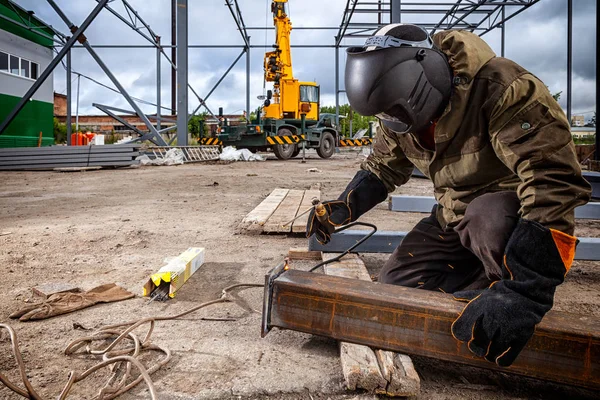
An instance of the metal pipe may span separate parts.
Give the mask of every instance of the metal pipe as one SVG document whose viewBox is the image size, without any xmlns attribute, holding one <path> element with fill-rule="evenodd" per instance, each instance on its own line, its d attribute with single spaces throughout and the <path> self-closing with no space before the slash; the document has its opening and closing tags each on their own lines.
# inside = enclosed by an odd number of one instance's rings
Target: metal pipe
<svg viewBox="0 0 600 400">
<path fill-rule="evenodd" d="M 505 16 L 505 6 L 503 6 L 501 11 L 502 13 L 502 17 L 501 36 L 501 57 L 505 57 L 505 22 L 504 24 Z"/>
<path fill-rule="evenodd" d="M 177 50 L 177 138 L 177 146 L 188 146 L 188 125 L 187 121 L 188 105 L 188 21 L 188 0 L 177 0 L 177 41 L 178 45 Z"/>
<path fill-rule="evenodd" d="M 156 99 L 157 104 L 156 115 L 157 113 L 156 128 L 159 132 L 161 128 L 161 69 L 161 54 L 162 50 L 160 47 L 160 37 L 156 36 L 158 45 L 156 53 L 156 68 L 157 92 L 156 96 L 157 100 Z"/>
<path fill-rule="evenodd" d="M 80 81 L 81 75 L 78 74 L 77 86 L 76 103 L 76 133 L 79 133 L 79 103 L 80 85 Z"/>
<path fill-rule="evenodd" d="M 246 51 L 246 119 L 249 123 L 250 119 L 250 48 L 247 48 Z"/>
<path fill-rule="evenodd" d="M 336 127 L 339 127 L 339 47 L 335 47 L 335 82 L 336 102 Z"/>
<path fill-rule="evenodd" d="M 278 268 L 266 278 L 263 314 L 263 337 L 273 326 L 332 338 L 341 341 L 366 345 L 374 348 L 429 357 L 515 374 L 596 390 L 600 389 L 600 321 L 585 315 L 577 315 L 551 310 L 536 327 L 534 334 L 511 367 L 504 368 L 473 355 L 468 349 L 467 344 L 458 341 L 451 335 L 451 325 L 464 307 L 464 303 L 455 302 L 449 294 L 312 273 L 293 269 L 285 271 Z"/>
<path fill-rule="evenodd" d="M 600 162 L 600 135 L 598 132 L 597 113 L 598 107 L 600 103 L 600 81 L 598 78 L 598 74 L 596 74 L 596 96 L 595 115 L 595 125 L 596 129 L 595 140 L 595 160 Z M 600 8 L 596 3 L 596 31 L 598 35 L 598 29 L 600 18 Z M 598 41 L 597 43 L 597 39 L 595 42 L 596 66 L 600 65 L 599 62 Z"/>
<path fill-rule="evenodd" d="M 177 7 L 176 0 L 171 0 L 171 59 L 172 63 L 171 76 L 171 115 L 176 115 L 176 106 L 177 102 L 176 95 L 176 77 L 176 45 L 177 47 L 176 16 Z"/>
<path fill-rule="evenodd" d="M 401 1 L 399 0 L 391 0 L 390 9 L 390 23 L 401 23 Z M 375 12 L 380 12 L 377 10 L 372 10 Z"/>
<path fill-rule="evenodd" d="M 75 30 L 73 35 L 65 44 L 61 50 L 57 55 L 50 63 L 17 104 L 0 125 L 0 135 L 14 119 L 33 95 L 41 86 L 69 51 L 73 45 L 85 31 L 100 12 L 108 0 L 99 0 L 98 4 L 87 17 L 79 28 Z M 53 0 L 47 0 L 52 6 Z"/>
<path fill-rule="evenodd" d="M 67 57 L 66 68 L 67 69 L 66 73 L 67 85 L 66 89 L 67 95 L 66 114 L 66 128 L 67 136 L 66 141 L 68 146 L 72 145 L 71 141 L 72 129 L 72 112 L 71 108 L 72 96 L 72 73 L 71 75 L 72 69 L 71 51 L 68 51 L 66 57 Z"/>
<path fill-rule="evenodd" d="M 567 15 L 567 28 L 568 32 L 567 37 L 567 117 L 570 127 L 572 124 L 572 61 L 573 54 L 572 50 L 573 26 L 573 5 L 572 0 L 568 0 Z"/>
</svg>

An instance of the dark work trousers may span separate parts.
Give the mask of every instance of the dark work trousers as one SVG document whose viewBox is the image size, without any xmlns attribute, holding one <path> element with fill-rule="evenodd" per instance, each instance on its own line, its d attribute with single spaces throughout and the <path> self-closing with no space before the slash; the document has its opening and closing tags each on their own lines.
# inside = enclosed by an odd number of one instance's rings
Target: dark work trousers
<svg viewBox="0 0 600 400">
<path fill-rule="evenodd" d="M 515 192 L 497 192 L 479 196 L 469 204 L 461 222 L 453 228 L 442 229 L 435 215 L 436 205 L 429 217 L 423 219 L 409 232 L 382 268 L 378 282 L 430 290 L 437 290 L 449 293 L 461 290 L 478 289 L 488 287 L 492 282 L 501 278 L 503 255 L 509 238 L 517 224 L 520 202 Z"/>
</svg>

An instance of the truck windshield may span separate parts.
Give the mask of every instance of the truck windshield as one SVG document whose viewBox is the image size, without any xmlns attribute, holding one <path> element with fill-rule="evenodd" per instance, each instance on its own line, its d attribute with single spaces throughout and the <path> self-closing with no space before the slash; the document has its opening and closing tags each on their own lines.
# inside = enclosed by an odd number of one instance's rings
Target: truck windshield
<svg viewBox="0 0 600 400">
<path fill-rule="evenodd" d="M 300 86 L 300 101 L 303 102 L 309 102 L 318 103 L 319 101 L 319 87 L 317 86 L 310 86 L 302 85 L 304 86 Z"/>
</svg>

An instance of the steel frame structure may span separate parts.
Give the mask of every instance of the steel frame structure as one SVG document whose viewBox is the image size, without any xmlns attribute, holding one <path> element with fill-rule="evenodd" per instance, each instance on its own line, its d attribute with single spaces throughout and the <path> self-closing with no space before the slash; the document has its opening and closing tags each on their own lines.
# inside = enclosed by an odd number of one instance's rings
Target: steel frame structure
<svg viewBox="0 0 600 400">
<path fill-rule="evenodd" d="M 238 0 L 224 0 L 244 43 L 238 45 L 208 44 L 187 44 L 188 12 L 188 0 L 172 0 L 172 45 L 163 45 L 159 37 L 143 19 L 138 11 L 126 0 L 97 0 L 97 5 L 80 27 L 75 26 L 53 0 L 46 0 L 71 30 L 71 37 L 54 30 L 56 37 L 51 38 L 60 50 L 48 68 L 44 71 L 15 108 L 0 125 L 0 134 L 13 119 L 62 59 L 66 56 L 67 84 L 67 135 L 70 142 L 71 118 L 71 74 L 76 72 L 71 69 L 71 49 L 83 47 L 88 51 L 133 109 L 132 114 L 138 114 L 149 131 L 136 140 L 149 139 L 159 145 L 167 145 L 161 135 L 171 129 L 161 129 L 161 101 L 161 61 L 164 56 L 178 80 L 177 101 L 178 109 L 187 111 L 179 114 L 177 119 L 178 145 L 187 145 L 187 121 L 203 106 L 212 118 L 216 118 L 205 102 L 243 56 L 246 55 L 246 109 L 248 116 L 250 109 L 250 49 L 265 47 L 260 45 L 252 45 L 247 31 L 273 29 L 272 27 L 247 27 Z M 429 1 L 383 0 L 347 0 L 339 26 L 321 26 L 295 27 L 296 30 L 328 30 L 335 31 L 332 44 L 315 44 L 291 45 L 296 48 L 333 48 L 335 53 L 335 83 L 336 113 L 339 119 L 339 95 L 345 91 L 340 88 L 340 48 L 349 47 L 341 41 L 364 38 L 371 35 L 380 27 L 389 23 L 401 22 L 409 17 L 438 18 L 437 22 L 427 22 L 409 21 L 434 33 L 443 29 L 464 29 L 483 35 L 497 28 L 501 29 L 501 55 L 504 55 L 506 22 L 533 6 L 541 0 L 433 0 Z M 150 121 L 97 54 L 93 48 L 156 48 L 156 128 Z M 192 48 L 238 48 L 242 51 L 205 97 L 201 97 L 187 82 L 187 53 Z M 147 41 L 147 45 L 90 45 L 83 33 L 102 9 L 105 9 Z M 572 102 L 571 84 L 572 78 L 572 0 L 566 0 L 568 5 L 567 76 L 567 115 L 570 121 Z M 188 116 L 188 91 L 181 87 L 190 89 L 200 105 Z M 43 36 L 47 35 L 22 21 L 21 26 Z M 121 1 L 126 15 L 118 12 L 113 5 Z M 596 147 L 600 149 L 600 135 L 596 135 Z M 165 51 L 168 47 L 173 51 L 170 58 Z M 360 16 L 365 17 L 367 21 L 356 21 Z M 596 79 L 596 97 L 600 92 Z M 600 152 L 596 151 L 596 159 L 600 159 Z M 177 44 L 174 34 L 181 39 Z M 185 64 L 185 69 L 176 67 Z"/>
</svg>

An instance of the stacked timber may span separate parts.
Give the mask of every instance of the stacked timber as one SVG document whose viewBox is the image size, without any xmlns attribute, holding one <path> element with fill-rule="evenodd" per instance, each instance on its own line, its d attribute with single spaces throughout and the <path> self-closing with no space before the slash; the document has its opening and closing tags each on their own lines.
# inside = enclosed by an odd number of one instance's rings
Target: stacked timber
<svg viewBox="0 0 600 400">
<path fill-rule="evenodd" d="M 140 154 L 139 145 L 127 144 L 125 145 L 54 146 L 34 148 L 12 148 L 0 149 L 0 170 L 45 170 L 59 168 L 111 167 L 118 167 L 129 166 L 140 163 L 136 159 Z"/>
</svg>

